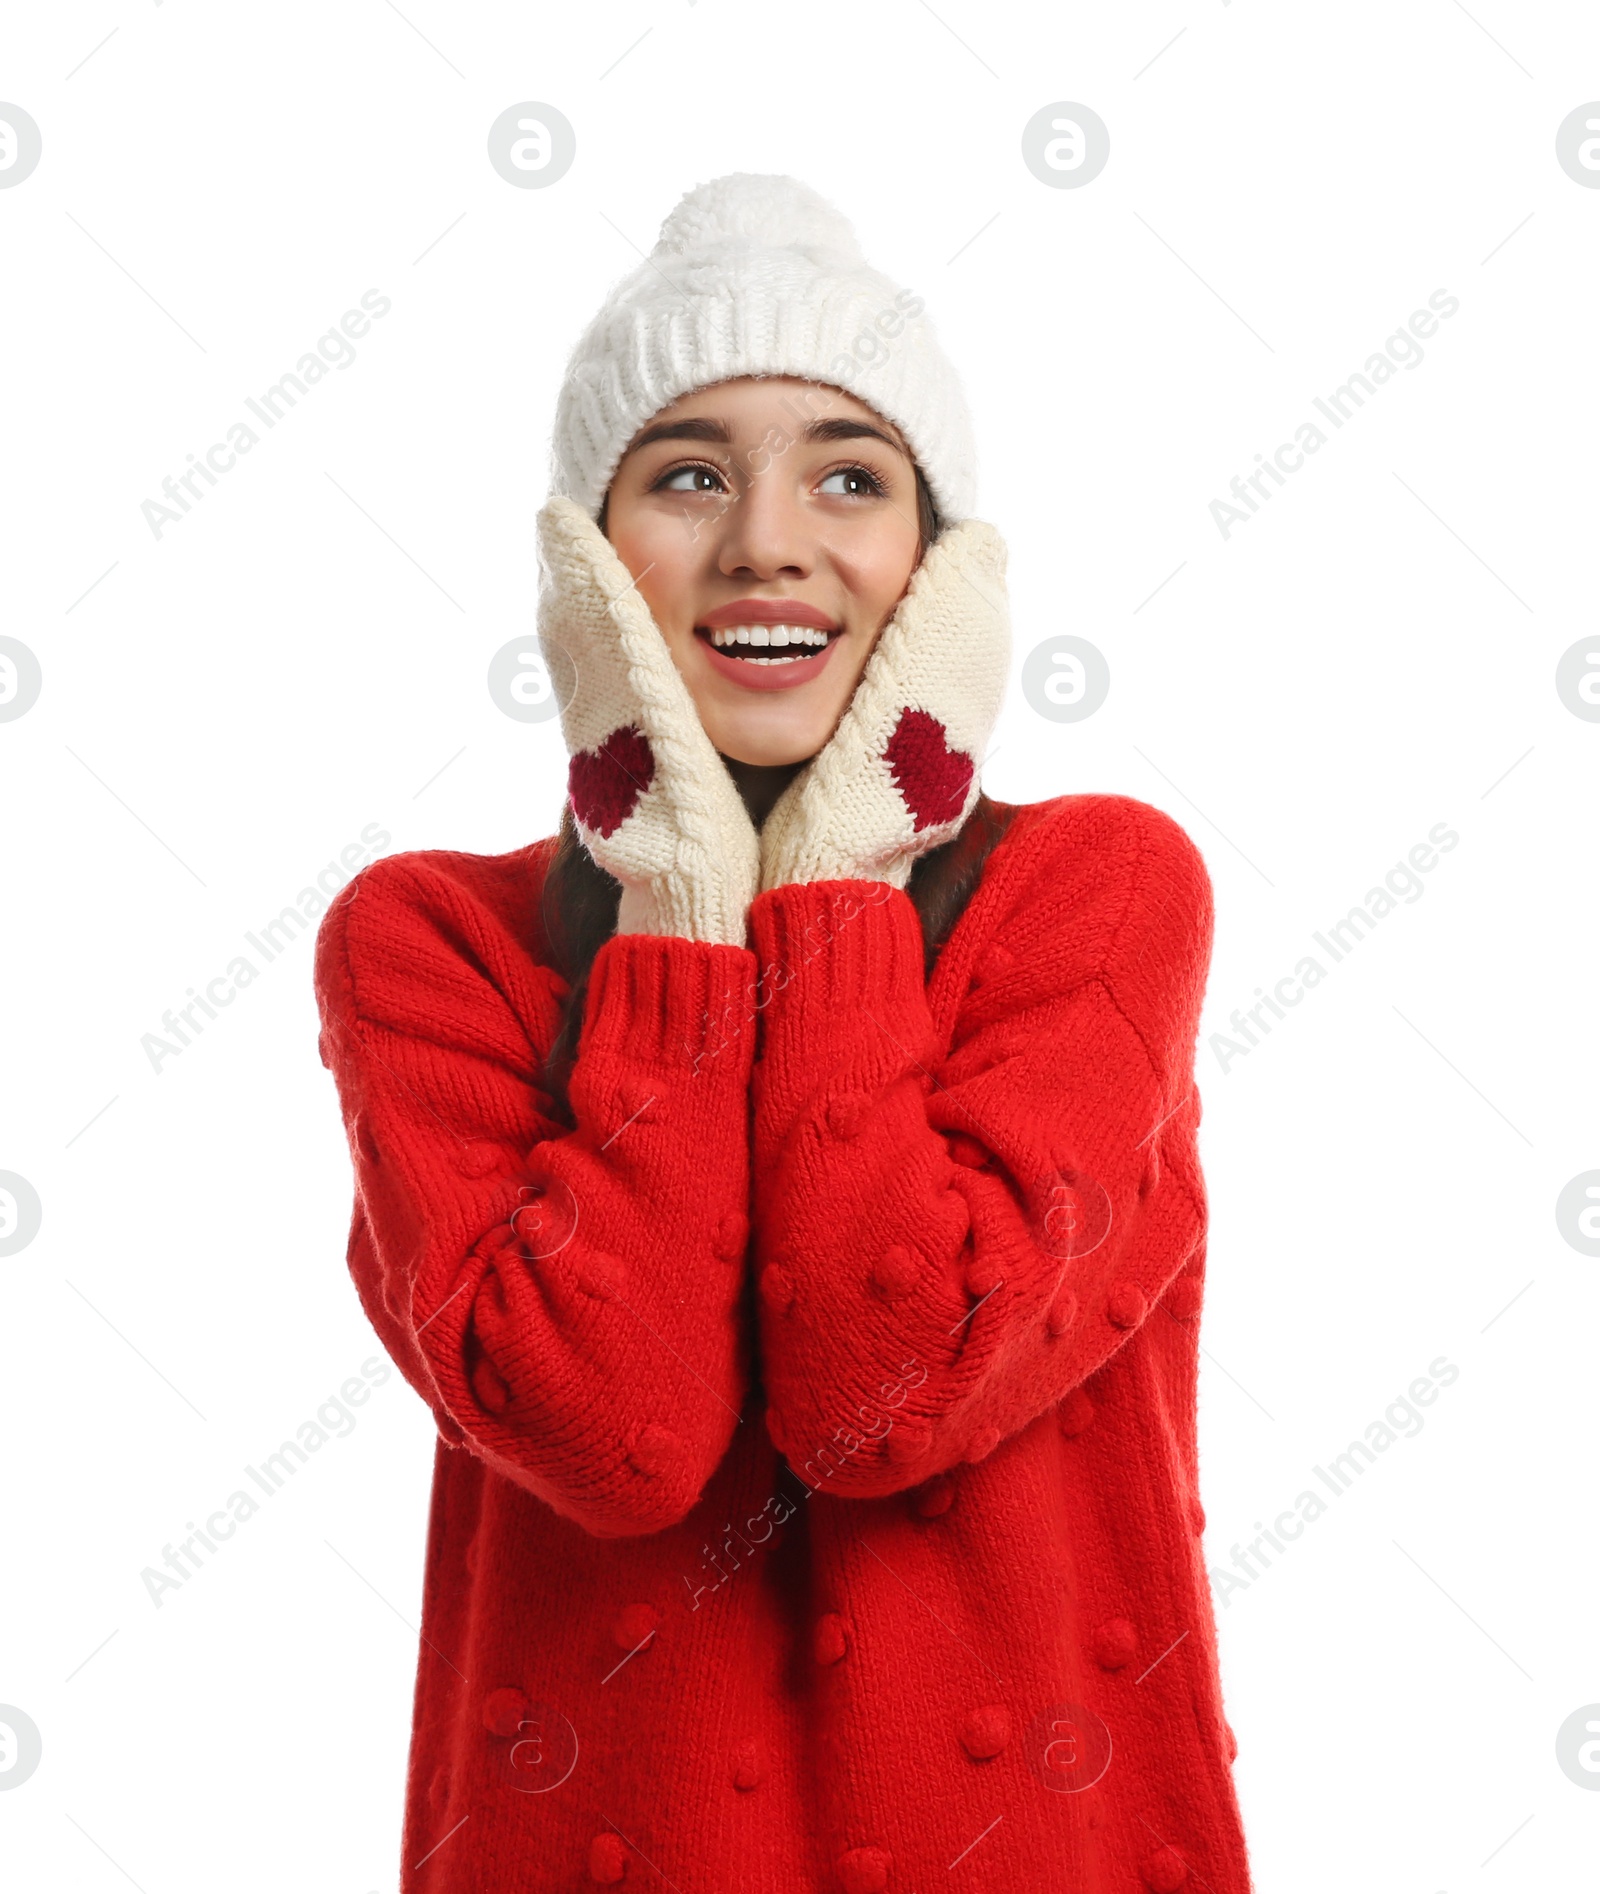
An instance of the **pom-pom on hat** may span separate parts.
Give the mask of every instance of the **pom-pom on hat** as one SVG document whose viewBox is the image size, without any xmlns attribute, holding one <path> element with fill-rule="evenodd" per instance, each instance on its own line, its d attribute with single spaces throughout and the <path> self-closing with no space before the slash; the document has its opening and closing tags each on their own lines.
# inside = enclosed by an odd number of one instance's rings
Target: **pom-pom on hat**
<svg viewBox="0 0 1600 1894">
<path fill-rule="evenodd" d="M 647 421 L 685 393 L 737 376 L 791 376 L 841 387 L 894 423 L 908 442 L 946 524 L 971 516 L 975 498 L 975 452 L 968 409 L 955 371 L 938 344 L 920 298 L 867 265 L 848 220 L 810 188 L 789 176 L 732 173 L 688 192 L 667 218 L 651 256 L 613 290 L 576 345 L 559 398 L 553 436 L 551 492 L 569 497 L 597 518 L 613 474 L 630 440 Z"/>
</svg>

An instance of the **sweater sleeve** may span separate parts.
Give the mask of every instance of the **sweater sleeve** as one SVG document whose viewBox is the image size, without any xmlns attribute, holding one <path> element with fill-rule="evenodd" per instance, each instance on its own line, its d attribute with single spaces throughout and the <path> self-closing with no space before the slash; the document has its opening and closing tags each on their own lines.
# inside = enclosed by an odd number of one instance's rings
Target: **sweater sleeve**
<svg viewBox="0 0 1600 1894">
<path fill-rule="evenodd" d="M 439 1431 L 597 1537 L 653 1533 L 691 1510 L 740 1423 L 750 1364 L 738 1317 L 748 1226 L 748 995 L 756 963 L 749 949 L 668 937 L 612 935 L 594 958 L 569 1090 L 574 1129 L 557 1120 L 541 1081 L 567 987 L 536 960 L 493 906 L 419 853 L 364 869 L 324 917 L 315 950 L 322 1056 L 335 1075 L 356 1177 L 348 1262 L 370 1319 L 404 1374 L 432 1408 Z"/>
<path fill-rule="evenodd" d="M 1060 842 L 1035 850 L 1026 886 L 996 924 L 943 1055 L 925 990 L 919 914 L 906 894 L 881 882 L 834 880 L 764 891 L 750 910 L 760 974 L 761 1042 L 753 1079 L 761 1356 L 771 1434 L 800 1478 L 841 1496 L 882 1497 L 990 1452 L 1093 1374 L 1147 1317 L 1204 1238 L 1207 1209 L 1198 1158 L 1194 1050 L 1212 937 L 1212 888 L 1199 851 L 1171 818 L 1131 798 L 1100 797 L 1091 822 L 1062 823 Z"/>
</svg>

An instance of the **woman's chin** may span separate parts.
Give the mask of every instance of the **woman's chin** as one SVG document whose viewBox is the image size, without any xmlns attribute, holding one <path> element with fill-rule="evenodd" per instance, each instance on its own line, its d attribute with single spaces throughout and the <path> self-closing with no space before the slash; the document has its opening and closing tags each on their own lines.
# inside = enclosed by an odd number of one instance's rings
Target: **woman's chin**
<svg viewBox="0 0 1600 1894">
<path fill-rule="evenodd" d="M 714 739 L 714 745 L 725 760 L 753 768 L 775 768 L 792 767 L 807 761 L 823 746 L 820 742 L 811 745 L 795 744 L 771 745 L 734 741 L 723 742 Z"/>
<path fill-rule="evenodd" d="M 797 729 L 787 723 L 782 729 L 752 728 L 746 720 L 735 723 L 707 722 L 707 732 L 716 750 L 727 760 L 754 768 L 791 767 L 809 760 L 824 746 L 830 733 L 826 727 Z"/>
</svg>

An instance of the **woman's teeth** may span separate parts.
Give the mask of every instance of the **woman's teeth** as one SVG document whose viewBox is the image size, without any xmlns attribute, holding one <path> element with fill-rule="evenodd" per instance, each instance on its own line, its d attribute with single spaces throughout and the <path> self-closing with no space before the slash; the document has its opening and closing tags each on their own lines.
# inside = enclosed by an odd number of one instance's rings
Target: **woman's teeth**
<svg viewBox="0 0 1600 1894">
<path fill-rule="evenodd" d="M 803 647 L 799 650 L 788 650 L 781 656 L 755 656 L 742 651 L 737 654 L 746 662 L 769 665 L 796 662 L 827 646 L 831 634 L 816 627 L 750 625 L 713 629 L 706 634 L 717 648 L 740 647 Z"/>
</svg>

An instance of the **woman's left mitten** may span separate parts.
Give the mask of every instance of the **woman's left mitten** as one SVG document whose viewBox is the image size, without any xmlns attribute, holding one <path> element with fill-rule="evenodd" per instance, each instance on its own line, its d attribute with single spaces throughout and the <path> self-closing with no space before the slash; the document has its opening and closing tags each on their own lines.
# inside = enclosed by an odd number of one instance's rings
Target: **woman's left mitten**
<svg viewBox="0 0 1600 1894">
<path fill-rule="evenodd" d="M 979 767 L 1004 695 L 1010 656 L 1005 543 L 995 527 L 973 518 L 948 527 L 929 548 L 897 610 L 880 636 L 844 715 L 828 743 L 785 790 L 761 829 L 761 888 L 834 878 L 880 879 L 904 888 L 916 858 L 957 835 L 980 794 Z"/>
</svg>

